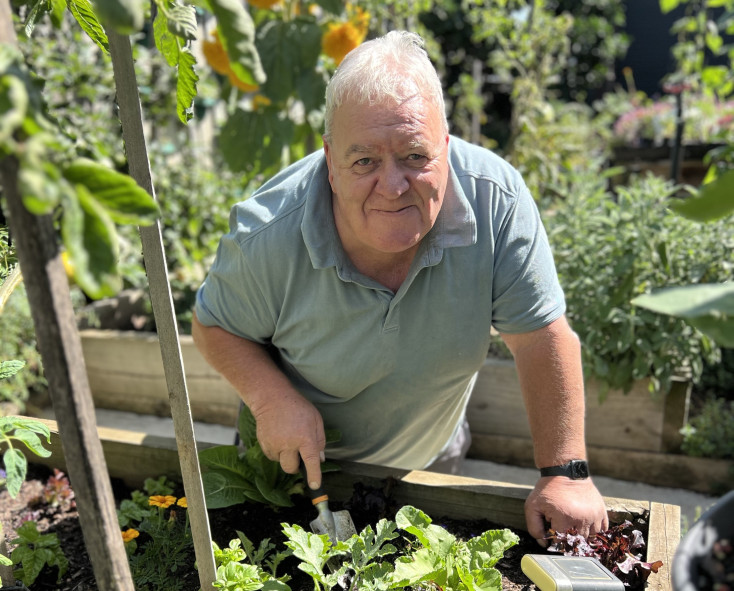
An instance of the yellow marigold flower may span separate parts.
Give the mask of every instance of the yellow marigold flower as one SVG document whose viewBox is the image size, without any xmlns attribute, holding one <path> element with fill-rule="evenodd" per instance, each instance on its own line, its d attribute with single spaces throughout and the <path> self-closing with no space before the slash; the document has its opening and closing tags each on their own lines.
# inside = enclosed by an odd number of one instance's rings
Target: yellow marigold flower
<svg viewBox="0 0 734 591">
<path fill-rule="evenodd" d="M 263 9 L 269 9 L 278 4 L 283 0 L 248 0 L 248 3 L 258 8 Z"/>
<path fill-rule="evenodd" d="M 166 508 L 170 506 L 176 502 L 176 497 L 169 495 L 154 495 L 149 498 L 149 506 L 156 506 Z"/>
<path fill-rule="evenodd" d="M 213 30 L 212 35 L 213 39 L 205 39 L 202 43 L 202 52 L 207 62 L 214 71 L 225 76 L 230 70 L 229 59 L 216 30 Z"/>
<path fill-rule="evenodd" d="M 176 504 L 181 507 L 186 508 L 187 508 L 187 499 L 186 497 L 183 497 L 179 498 Z"/>
<path fill-rule="evenodd" d="M 263 95 L 258 94 L 253 97 L 252 102 L 253 110 L 258 110 L 260 106 L 266 107 L 272 104 L 272 101 Z"/>
<path fill-rule="evenodd" d="M 260 86 L 256 85 L 249 84 L 241 80 L 235 75 L 233 71 L 229 70 L 227 73 L 228 78 L 231 84 L 237 88 L 245 92 L 253 92 L 258 90 Z"/>
<path fill-rule="evenodd" d="M 124 543 L 127 543 L 139 536 L 139 531 L 134 529 L 130 528 L 121 532 L 122 537 Z"/>
<path fill-rule="evenodd" d="M 363 37 L 358 29 L 351 23 L 329 23 L 327 32 L 322 36 L 322 49 L 325 54 L 333 59 L 338 65 L 350 51 L 359 46 L 364 37 Z"/>
</svg>

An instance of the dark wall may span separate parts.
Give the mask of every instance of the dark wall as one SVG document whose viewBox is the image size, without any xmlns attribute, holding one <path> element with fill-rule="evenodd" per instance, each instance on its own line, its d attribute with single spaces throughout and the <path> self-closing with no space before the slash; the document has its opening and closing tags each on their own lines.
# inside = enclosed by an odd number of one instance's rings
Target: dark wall
<svg viewBox="0 0 734 591">
<path fill-rule="evenodd" d="M 631 67 L 637 88 L 650 96 L 662 93 L 661 81 L 668 74 L 673 72 L 675 64 L 670 50 L 675 40 L 669 31 L 674 22 L 685 13 L 679 8 L 665 15 L 661 13 L 658 0 L 626 0 L 626 31 L 630 38 L 630 45 L 626 56 L 620 59 L 617 68 L 617 79 L 623 82 L 622 68 Z"/>
</svg>

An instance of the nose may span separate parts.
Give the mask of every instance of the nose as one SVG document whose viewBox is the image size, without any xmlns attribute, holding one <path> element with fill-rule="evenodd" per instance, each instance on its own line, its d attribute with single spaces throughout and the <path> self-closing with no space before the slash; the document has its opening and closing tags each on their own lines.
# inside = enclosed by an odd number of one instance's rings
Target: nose
<svg viewBox="0 0 734 591">
<path fill-rule="evenodd" d="M 398 163 L 392 160 L 387 160 L 382 165 L 378 179 L 376 190 L 382 195 L 389 198 L 395 198 L 399 197 L 407 191 L 410 185 L 406 172 Z"/>
</svg>

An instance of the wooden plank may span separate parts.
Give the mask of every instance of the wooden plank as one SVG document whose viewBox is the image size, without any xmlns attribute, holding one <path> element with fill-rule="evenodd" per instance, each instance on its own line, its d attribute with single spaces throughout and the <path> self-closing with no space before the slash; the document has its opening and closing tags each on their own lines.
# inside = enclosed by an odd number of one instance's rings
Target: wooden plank
<svg viewBox="0 0 734 591">
<path fill-rule="evenodd" d="M 83 330 L 81 336 L 88 377 L 96 407 L 162 416 L 170 416 L 170 404 L 158 337 L 155 333 L 127 331 Z M 190 335 L 180 335 L 179 338 L 192 416 L 195 420 L 217 424 L 236 425 L 239 407 L 239 399 L 236 392 L 203 358 L 196 348 Z"/>
<path fill-rule="evenodd" d="M 657 503 L 651 503 L 651 508 L 647 541 L 647 549 L 648 563 L 659 559 L 664 563 L 659 571 L 650 575 L 647 586 L 648 591 L 667 591 L 672 589 L 671 568 L 674 557 L 680 538 L 680 506 Z"/>
<path fill-rule="evenodd" d="M 662 451 L 664 431 L 669 440 L 674 441 L 676 436 L 671 434 L 684 426 L 688 401 L 683 390 L 671 399 L 662 394 L 654 395 L 648 392 L 648 381 L 638 381 L 627 395 L 619 390 L 610 390 L 601 402 L 599 384 L 590 380 L 586 385 L 586 422 L 587 444 L 592 445 L 648 451 Z M 467 414 L 472 433 L 530 438 L 530 433 L 518 380 L 513 360 L 487 358 L 480 372 L 468 407 Z"/>
<path fill-rule="evenodd" d="M 351 497 L 355 483 L 379 488 L 390 487 L 390 491 L 397 504 L 411 504 L 419 507 L 435 518 L 445 516 L 460 519 L 486 518 L 499 526 L 526 531 L 524 515 L 524 503 L 531 486 L 421 471 L 410 471 L 352 462 L 340 461 L 341 471 L 324 474 L 324 485 L 332 498 L 342 502 Z M 119 477 L 132 486 L 142 486 L 143 478 L 160 475 L 179 476 L 180 471 L 174 438 L 153 436 L 143 433 L 98 427 L 99 434 L 107 458 L 111 476 Z M 604 497 L 611 523 L 615 523 L 647 517 L 648 525 L 647 560 L 661 560 L 669 567 L 680 536 L 680 507 L 641 500 Z M 58 467 L 63 464 L 63 456 L 58 439 L 58 432 L 54 421 L 44 421 L 52 431 L 52 456 L 48 459 L 32 457 L 31 461 Z M 662 572 L 653 580 L 655 591 L 671 591 L 668 573 Z M 201 444 L 199 448 L 208 447 L 214 444 Z"/>
<path fill-rule="evenodd" d="M 734 488 L 734 461 L 692 457 L 680 454 L 659 453 L 588 445 L 587 452 L 592 474 L 669 488 L 681 488 L 706 494 L 720 494 L 721 489 L 728 490 Z M 534 467 L 532 443 L 526 438 L 478 434 L 472 433 L 472 443 L 467 457 L 523 467 Z"/>
</svg>

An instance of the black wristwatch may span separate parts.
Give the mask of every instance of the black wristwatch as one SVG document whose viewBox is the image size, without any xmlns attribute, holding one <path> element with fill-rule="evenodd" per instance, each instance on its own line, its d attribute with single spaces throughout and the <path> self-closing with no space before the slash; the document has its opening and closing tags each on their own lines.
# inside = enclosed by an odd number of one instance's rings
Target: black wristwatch
<svg viewBox="0 0 734 591">
<path fill-rule="evenodd" d="M 574 460 L 562 465 L 541 468 L 540 473 L 541 477 L 554 476 L 564 476 L 575 480 L 588 478 L 589 474 L 588 463 L 583 460 Z"/>
</svg>

